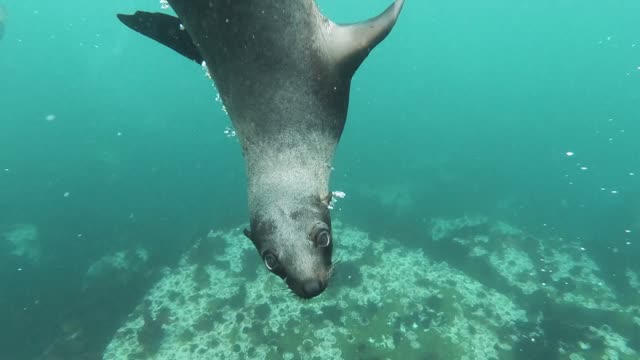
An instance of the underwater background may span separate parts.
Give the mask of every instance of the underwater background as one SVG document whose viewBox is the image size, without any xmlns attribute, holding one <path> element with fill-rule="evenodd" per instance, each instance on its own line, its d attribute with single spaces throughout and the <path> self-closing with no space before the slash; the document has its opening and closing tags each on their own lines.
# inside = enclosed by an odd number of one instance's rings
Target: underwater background
<svg viewBox="0 0 640 360">
<path fill-rule="evenodd" d="M 5 0 L 0 4 L 0 21 L 5 27 L 0 43 L 0 359 L 142 359 L 251 358 L 468 359 L 640 359 L 640 141 L 640 5 L 637 1 L 501 0 L 407 1 L 394 31 L 368 58 L 353 78 L 348 121 L 335 158 L 330 187 L 347 195 L 334 204 L 335 257 L 341 260 L 335 282 L 318 298 L 304 303 L 291 298 L 277 278 L 267 274 L 251 244 L 240 234 L 248 219 L 243 159 L 229 120 L 204 69 L 123 26 L 114 15 L 138 10 L 163 11 L 158 0 L 100 2 Z M 353 22 L 375 16 L 389 4 L 384 0 L 321 0 L 319 6 L 335 22 Z M 195 285 L 180 290 L 186 279 L 193 279 Z"/>
</svg>

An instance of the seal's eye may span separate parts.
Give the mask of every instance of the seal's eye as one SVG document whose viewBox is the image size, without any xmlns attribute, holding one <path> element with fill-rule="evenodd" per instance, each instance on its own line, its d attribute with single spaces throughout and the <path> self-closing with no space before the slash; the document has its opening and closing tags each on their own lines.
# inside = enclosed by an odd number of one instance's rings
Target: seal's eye
<svg viewBox="0 0 640 360">
<path fill-rule="evenodd" d="M 310 234 L 311 239 L 317 246 L 324 247 L 328 247 L 331 242 L 331 235 L 328 227 L 326 224 L 318 222 L 314 226 Z"/>
<path fill-rule="evenodd" d="M 279 262 L 277 258 L 273 253 L 269 252 L 268 252 L 263 255 L 263 257 L 264 263 L 268 270 L 273 271 L 279 266 Z"/>
<path fill-rule="evenodd" d="M 321 230 L 316 236 L 316 244 L 321 247 L 328 247 L 331 241 L 331 237 L 328 231 L 324 230 Z"/>
</svg>

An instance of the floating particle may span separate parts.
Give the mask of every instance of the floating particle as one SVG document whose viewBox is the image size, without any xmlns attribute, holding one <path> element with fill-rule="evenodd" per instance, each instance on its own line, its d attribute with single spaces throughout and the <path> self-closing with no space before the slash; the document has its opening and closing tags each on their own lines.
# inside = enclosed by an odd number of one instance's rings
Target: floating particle
<svg viewBox="0 0 640 360">
<path fill-rule="evenodd" d="M 64 192 L 63 197 L 67 198 L 68 197 L 70 196 L 70 192 Z"/>
<path fill-rule="evenodd" d="M 570 157 L 575 155 L 575 153 L 571 151 L 567 151 L 566 154 L 566 156 Z"/>
<path fill-rule="evenodd" d="M 581 251 L 585 251 L 587 249 L 583 247 L 580 247 L 580 248 Z"/>
<path fill-rule="evenodd" d="M 48 114 L 47 116 L 46 114 L 46 118 L 45 116 L 46 121 L 50 122 L 55 120 L 56 118 L 57 117 L 53 114 Z"/>
<path fill-rule="evenodd" d="M 628 229 L 627 230 L 626 228 L 625 233 L 631 233 L 632 231 Z"/>
<path fill-rule="evenodd" d="M 611 194 L 615 194 L 613 195 L 618 194 L 618 191 L 617 190 L 613 190 L 612 189 Z"/>
<path fill-rule="evenodd" d="M 626 245 L 631 245 L 631 243 L 632 242 L 628 241 L 627 240 Z"/>
<path fill-rule="evenodd" d="M 580 170 L 584 171 L 588 170 L 588 167 L 584 166 L 582 166 L 581 165 Z"/>
<path fill-rule="evenodd" d="M 629 175 L 631 176 L 635 176 L 635 173 L 634 172 L 630 172 Z"/>
<path fill-rule="evenodd" d="M 116 136 L 122 136 L 122 132 L 118 131 L 116 134 Z"/>
</svg>

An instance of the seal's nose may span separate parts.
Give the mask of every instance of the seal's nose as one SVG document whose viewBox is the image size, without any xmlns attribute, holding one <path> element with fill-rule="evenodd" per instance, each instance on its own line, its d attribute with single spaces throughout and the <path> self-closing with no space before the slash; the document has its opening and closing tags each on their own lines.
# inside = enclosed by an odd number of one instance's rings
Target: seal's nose
<svg viewBox="0 0 640 360">
<path fill-rule="evenodd" d="M 312 298 L 318 295 L 324 291 L 325 287 L 323 283 L 320 280 L 312 279 L 304 282 L 302 287 L 305 299 L 306 298 Z"/>
</svg>

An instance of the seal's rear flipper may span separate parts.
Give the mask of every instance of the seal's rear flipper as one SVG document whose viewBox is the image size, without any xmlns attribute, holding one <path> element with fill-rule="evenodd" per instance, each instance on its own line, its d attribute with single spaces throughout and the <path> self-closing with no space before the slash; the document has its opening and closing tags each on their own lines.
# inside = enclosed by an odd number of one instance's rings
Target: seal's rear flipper
<svg viewBox="0 0 640 360">
<path fill-rule="evenodd" d="M 179 19 L 175 17 L 162 13 L 154 13 L 138 11 L 131 15 L 117 14 L 118 19 L 128 27 L 170 48 L 197 63 L 201 65 L 204 59 L 195 45 L 187 31 L 184 30 Z"/>
<path fill-rule="evenodd" d="M 405 0 L 395 0 L 383 13 L 378 16 L 367 21 L 353 24 L 335 26 L 335 31 L 329 35 L 328 40 L 329 50 L 329 56 L 332 57 L 336 64 L 342 68 L 348 76 L 352 76 L 360 65 L 368 55 L 371 50 L 383 40 L 390 32 L 396 22 Z"/>
</svg>

